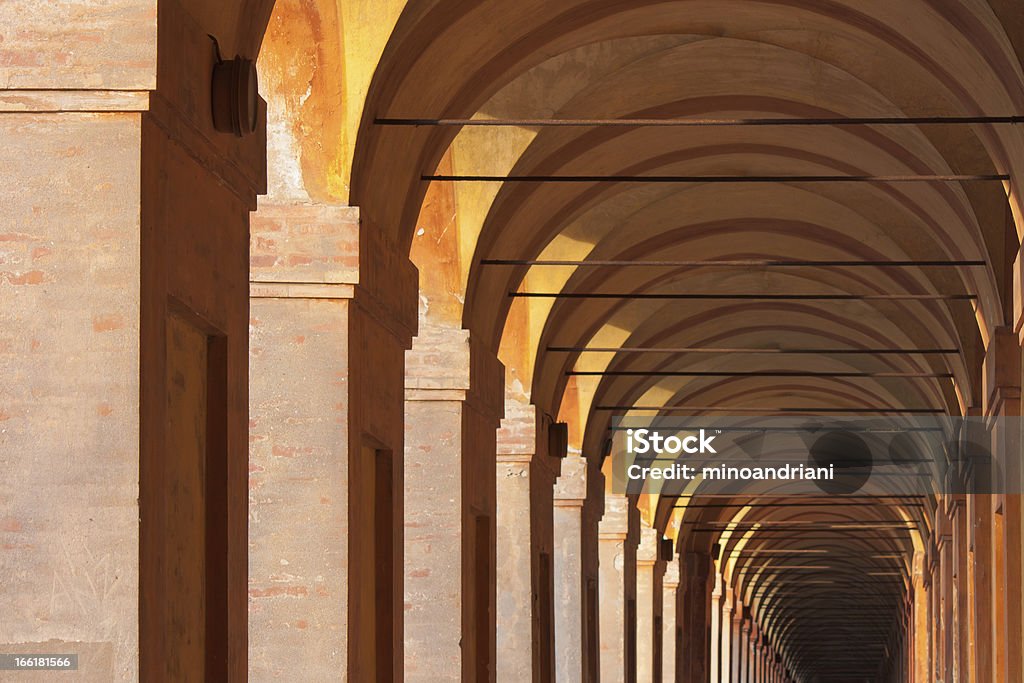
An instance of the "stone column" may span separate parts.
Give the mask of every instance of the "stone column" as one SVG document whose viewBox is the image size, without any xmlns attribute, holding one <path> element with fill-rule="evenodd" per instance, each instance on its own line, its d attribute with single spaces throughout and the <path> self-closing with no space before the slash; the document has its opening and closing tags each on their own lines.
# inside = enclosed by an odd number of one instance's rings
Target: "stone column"
<svg viewBox="0 0 1024 683">
<path fill-rule="evenodd" d="M 599 525 L 599 580 L 600 602 L 599 610 L 600 632 L 600 680 L 604 683 L 624 683 L 631 680 L 627 667 L 633 664 L 629 650 L 635 636 L 635 620 L 630 624 L 630 610 L 635 610 L 635 568 L 636 546 L 630 537 L 630 521 L 632 505 L 626 497 L 607 492 L 605 500 L 605 511 Z"/>
<path fill-rule="evenodd" d="M 952 522 L 948 515 L 947 498 L 940 506 L 937 516 L 936 542 L 938 551 L 939 589 L 939 616 L 941 623 L 940 661 L 938 670 L 941 681 L 953 681 L 954 638 L 955 622 L 952 621 L 955 609 L 955 601 L 953 584 L 955 559 L 953 555 L 954 548 L 952 534 Z"/>
<path fill-rule="evenodd" d="M 362 239 L 358 209 L 346 207 L 262 203 L 252 225 L 250 341 L 250 535 L 249 566 L 251 676 L 257 681 L 283 670 L 301 671 L 308 681 L 328 678 L 340 669 L 385 680 L 402 680 L 402 601 L 403 399 L 401 390 L 403 358 L 415 328 L 416 271 L 407 260 L 393 254 L 387 278 L 368 259 L 379 262 L 384 245 L 370 243 L 372 230 Z"/>
<path fill-rule="evenodd" d="M 215 58 L 208 25 L 200 25 L 177 1 L 160 1 L 158 30 L 156 2 L 108 0 L 102 3 L 0 3 L 3 32 L 0 86 L 0 320 L 0 497 L 3 501 L 0 562 L 0 640 L 9 652 L 78 652 L 81 680 L 153 680 L 200 675 L 208 656 L 218 675 L 242 681 L 247 675 L 247 581 L 248 225 L 257 195 L 265 190 L 265 119 L 260 117 L 255 134 L 241 139 L 214 132 L 208 103 Z"/>
<path fill-rule="evenodd" d="M 970 642 L 969 572 L 968 565 L 970 557 L 967 536 L 966 506 L 964 496 L 954 496 L 949 503 L 952 530 L 953 560 L 953 604 L 952 609 L 953 641 L 953 672 L 951 681 L 969 680 Z"/>
<path fill-rule="evenodd" d="M 929 596 L 925 570 L 926 561 L 923 552 L 917 551 L 913 560 L 913 628 L 914 638 L 913 645 L 914 681 L 929 681 L 929 635 L 928 604 Z"/>
<path fill-rule="evenodd" d="M 583 509 L 587 496 L 587 460 L 572 456 L 564 461 L 554 491 L 554 553 L 553 560 L 554 580 L 555 682 L 560 683 L 582 683 L 584 679 L 584 660 L 586 652 L 586 625 L 584 621 L 583 521 Z"/>
<path fill-rule="evenodd" d="M 938 679 L 940 675 L 940 667 L 942 642 L 941 593 L 938 542 L 937 536 L 933 536 L 929 541 L 926 557 L 925 577 L 929 595 L 927 620 L 928 618 L 930 647 L 929 654 L 929 673 L 930 679 Z"/>
<path fill-rule="evenodd" d="M 722 613 L 723 580 L 716 563 L 713 588 L 710 598 L 710 612 L 709 616 L 710 632 L 710 645 L 709 668 L 710 682 L 717 683 L 721 681 L 721 674 Z"/>
<path fill-rule="evenodd" d="M 760 633 L 756 623 L 751 622 L 749 649 L 749 665 L 748 670 L 751 683 L 761 683 L 760 675 L 761 676 L 759 656 L 760 650 Z"/>
<path fill-rule="evenodd" d="M 1022 544 L 1020 495 L 1006 495 L 1019 486 L 1021 447 L 1018 424 L 1021 413 L 1021 353 L 1018 335 L 1011 328 L 998 328 L 993 335 L 986 353 L 983 370 L 984 413 L 990 425 L 1000 418 L 1009 418 L 1001 428 L 993 430 L 992 456 L 1001 475 L 995 482 L 997 488 L 987 500 L 990 508 L 979 521 L 986 523 L 989 547 L 984 561 L 990 566 L 990 610 L 992 647 L 986 648 L 993 682 L 1006 683 L 1019 679 L 1022 653 L 1020 587 L 1023 578 L 1019 550 Z"/>
<path fill-rule="evenodd" d="M 745 608 L 738 598 L 734 594 L 733 599 L 734 603 L 732 619 L 731 646 L 730 683 L 735 683 L 741 680 L 744 645 L 742 632 Z"/>
<path fill-rule="evenodd" d="M 741 631 L 741 659 L 740 674 L 738 678 L 739 683 L 753 683 L 751 672 L 751 621 L 749 617 L 743 620 Z"/>
<path fill-rule="evenodd" d="M 658 558 L 658 545 L 661 534 L 641 521 L 640 543 L 637 549 L 636 566 L 636 604 L 637 613 L 636 636 L 637 647 L 636 666 L 636 683 L 654 683 L 656 666 L 655 657 L 658 648 L 655 643 L 655 602 L 661 598 L 656 593 L 655 569 Z"/>
<path fill-rule="evenodd" d="M 677 679 L 677 669 L 681 654 L 678 647 L 679 639 L 677 635 L 677 618 L 679 598 L 680 574 L 679 559 L 675 558 L 667 563 L 662 580 L 662 622 L 663 626 L 662 637 L 663 641 L 662 674 L 662 683 L 675 683 Z"/>
<path fill-rule="evenodd" d="M 501 588 L 497 594 L 497 681 L 550 680 L 554 674 L 554 624 L 552 552 L 553 499 L 552 489 L 561 462 L 547 455 L 545 431 L 539 423 L 535 407 L 507 397 L 505 412 L 497 437 L 496 507 L 497 517 L 497 583 Z"/>
<path fill-rule="evenodd" d="M 500 683 L 533 679 L 536 653 L 533 634 L 535 620 L 541 619 L 534 583 L 530 488 L 532 454 L 521 453 L 517 454 L 498 454 L 496 489 L 497 534 L 496 543 L 497 562 L 496 567 L 498 591 L 496 597 L 496 680 Z"/>
<path fill-rule="evenodd" d="M 730 586 L 724 584 L 721 605 L 722 612 L 721 619 L 721 658 L 720 662 L 722 683 L 732 683 L 732 678 L 733 650 L 732 652 L 734 595 Z"/>
<path fill-rule="evenodd" d="M 406 358 L 406 482 L 405 595 L 408 606 L 405 619 L 405 681 L 493 680 L 495 673 L 495 496 L 496 432 L 503 408 L 503 370 L 494 355 L 472 341 L 467 331 L 444 328 L 422 328 Z"/>
<path fill-rule="evenodd" d="M 768 641 L 765 639 L 763 631 L 758 639 L 758 675 L 759 683 L 767 683 L 768 679 Z"/>
<path fill-rule="evenodd" d="M 140 510 L 141 432 L 140 374 L 164 375 L 163 366 L 144 367 L 140 353 L 144 272 L 148 266 L 140 257 L 142 197 L 143 112 L 155 80 L 156 16 L 147 27 L 127 3 L 111 2 L 105 19 L 97 19 L 97 36 L 112 31 L 123 38 L 138 30 L 130 51 L 153 71 L 130 69 L 130 78 L 116 77 L 117 63 L 109 66 L 115 82 L 138 92 L 91 91 L 86 72 L 71 81 L 79 93 L 0 91 L 0 96 L 25 103 L 23 111 L 0 110 L 0 164 L 6 181 L 0 187 L 0 369 L 0 458 L 4 472 L 0 485 L 3 507 L 0 597 L 6 616 L 0 622 L 0 640 L 20 652 L 73 651 L 81 654 L 83 679 L 106 680 L 137 678 L 139 665 Z M 5 26 L 4 54 L 54 65 L 64 40 L 32 44 L 31 34 L 40 34 L 62 14 L 60 4 L 20 9 L 9 2 L 10 12 L 0 5 L 0 20 Z M 99 54 L 88 55 L 96 82 L 107 82 Z M 140 20 L 135 26 L 118 27 L 120 11 Z M 8 60 L 0 68 L 0 82 L 10 75 Z M 245 217 L 239 214 L 233 226 L 244 231 Z M 97 115 L 89 112 L 116 108 L 123 111 Z M 89 586 L 94 577 L 103 577 L 101 587 Z M 44 648 L 30 643 L 53 641 Z"/>
<path fill-rule="evenodd" d="M 689 552 L 682 557 L 682 585 L 686 588 L 682 601 L 682 656 L 680 661 L 681 679 L 684 683 L 709 683 L 709 661 L 710 649 L 708 628 L 710 615 L 710 590 L 709 579 L 713 564 L 709 555 L 703 553 Z"/>
</svg>

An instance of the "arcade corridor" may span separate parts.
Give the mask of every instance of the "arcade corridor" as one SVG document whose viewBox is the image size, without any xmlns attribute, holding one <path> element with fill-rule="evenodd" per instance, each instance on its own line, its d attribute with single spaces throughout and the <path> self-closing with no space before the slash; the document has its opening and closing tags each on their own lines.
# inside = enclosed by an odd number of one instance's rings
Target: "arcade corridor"
<svg viewBox="0 0 1024 683">
<path fill-rule="evenodd" d="M 79 654 L 81 681 L 719 683 L 1021 683 L 1024 679 L 1021 397 L 1024 309 L 1024 205 L 1024 2 L 1017 0 L 432 0 L 12 0 L 0 8 L 0 407 L 0 605 L 0 654 L 48 647 Z M 823 488 L 815 494 L 714 493 L 701 484 L 623 489 L 613 451 L 618 419 L 765 420 L 964 420 L 929 457 L 941 473 L 885 493 Z M 1002 475 L 998 487 L 963 445 L 971 439 Z M 907 437 L 887 457 L 906 460 Z"/>
</svg>

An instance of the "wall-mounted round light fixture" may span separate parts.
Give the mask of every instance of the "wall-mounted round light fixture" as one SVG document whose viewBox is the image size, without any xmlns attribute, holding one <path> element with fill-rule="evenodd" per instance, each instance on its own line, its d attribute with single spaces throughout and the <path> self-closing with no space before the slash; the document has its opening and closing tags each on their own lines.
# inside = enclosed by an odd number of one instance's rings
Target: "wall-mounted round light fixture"
<svg viewBox="0 0 1024 683">
<path fill-rule="evenodd" d="M 558 422 L 550 425 L 548 429 L 548 455 L 555 458 L 563 458 L 567 457 L 568 451 L 568 424 Z"/>
<path fill-rule="evenodd" d="M 251 60 L 237 56 L 233 59 L 220 61 L 214 66 L 211 93 L 213 123 L 217 131 L 242 137 L 256 132 L 258 123 L 259 107 L 258 77 L 255 63 Z"/>
</svg>

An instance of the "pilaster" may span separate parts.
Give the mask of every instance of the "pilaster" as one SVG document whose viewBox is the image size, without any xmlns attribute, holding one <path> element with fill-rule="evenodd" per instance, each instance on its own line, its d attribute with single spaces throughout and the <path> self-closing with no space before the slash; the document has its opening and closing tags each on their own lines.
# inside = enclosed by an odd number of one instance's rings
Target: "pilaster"
<svg viewBox="0 0 1024 683">
<path fill-rule="evenodd" d="M 1021 528 L 1022 510 L 1020 491 L 1021 473 L 1021 439 L 1020 430 L 1021 400 L 1021 348 L 1018 333 L 1009 328 L 998 328 L 993 335 L 984 360 L 984 381 L 985 412 L 989 425 L 994 426 L 992 443 L 993 469 L 999 475 L 992 477 L 992 496 L 987 496 L 992 511 L 982 518 L 988 525 L 989 552 L 985 558 L 991 569 L 991 633 L 995 647 L 989 648 L 993 680 L 999 683 L 1018 679 L 1021 675 L 1021 661 L 1024 651 L 1022 644 L 1022 606 L 1018 588 L 1024 578 L 1020 548 L 1024 539 Z"/>
<path fill-rule="evenodd" d="M 395 264 L 387 284 L 365 260 L 383 258 L 388 246 L 374 242 L 374 232 L 362 228 L 356 207 L 264 203 L 253 217 L 250 280 L 250 479 L 251 513 L 249 567 L 252 676 L 261 677 L 291 667 L 317 679 L 345 669 L 352 675 L 402 679 L 403 418 L 403 356 L 415 329 L 415 268 L 395 254 L 385 258 Z"/>
<path fill-rule="evenodd" d="M 490 680 L 495 676 L 496 550 L 495 500 L 496 430 L 502 415 L 503 369 L 493 353 L 476 343 L 467 331 L 423 324 L 406 357 L 405 402 L 406 529 L 405 602 L 414 606 L 405 615 L 405 681 Z"/>
<path fill-rule="evenodd" d="M 496 523 L 497 583 L 501 588 L 497 595 L 497 652 L 501 654 L 496 663 L 496 678 L 499 683 L 517 681 L 534 680 L 534 665 L 538 657 L 539 644 L 535 635 L 535 626 L 540 620 L 551 617 L 541 614 L 542 604 L 539 595 L 547 587 L 535 586 L 534 558 L 540 555 L 534 539 L 535 522 L 531 496 L 534 479 L 532 464 L 537 457 L 537 412 L 531 405 L 517 406 L 506 401 L 506 415 L 497 434 L 496 485 Z"/>
<path fill-rule="evenodd" d="M 628 667 L 636 665 L 632 655 L 635 650 L 636 606 L 635 597 L 636 543 L 631 532 L 631 517 L 636 511 L 628 497 L 607 493 L 605 499 L 605 511 L 599 525 L 600 643 L 600 680 L 604 683 L 623 683 L 629 680 Z"/>
<path fill-rule="evenodd" d="M 723 594 L 721 600 L 721 639 L 720 653 L 721 682 L 726 683 L 732 683 L 731 670 L 733 662 L 733 626 L 734 594 L 730 586 L 726 585 L 723 589 Z"/>
<path fill-rule="evenodd" d="M 554 602 L 554 628 L 557 638 L 555 652 L 555 682 L 560 683 L 582 683 L 585 679 L 585 655 L 587 650 L 585 612 L 585 590 L 583 564 L 583 508 L 587 498 L 587 460 L 577 457 L 570 457 L 562 464 L 561 472 L 554 488 L 553 502 L 554 550 L 553 564 Z"/>
<path fill-rule="evenodd" d="M 657 666 L 655 655 L 659 648 L 655 642 L 656 635 L 655 622 L 655 604 L 660 601 L 660 595 L 657 595 L 655 574 L 660 536 L 657 530 L 647 526 L 645 522 L 641 522 L 640 539 L 636 555 L 636 640 L 637 646 L 636 667 L 636 683 L 653 683 L 655 679 L 655 670 Z"/>
<path fill-rule="evenodd" d="M 669 683 L 676 683 L 678 664 L 682 654 L 679 648 L 680 635 L 679 634 L 680 626 L 678 622 L 679 606 L 679 591 L 681 580 L 680 563 L 678 558 L 672 558 L 666 564 L 665 572 L 662 578 L 662 617 L 663 631 L 662 681 Z"/>
</svg>

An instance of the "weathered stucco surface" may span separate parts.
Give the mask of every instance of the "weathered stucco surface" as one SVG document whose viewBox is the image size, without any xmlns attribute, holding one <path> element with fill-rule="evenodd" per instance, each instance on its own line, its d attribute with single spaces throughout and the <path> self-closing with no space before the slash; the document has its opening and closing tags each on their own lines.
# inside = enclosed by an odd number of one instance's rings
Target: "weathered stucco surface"
<svg viewBox="0 0 1024 683">
<path fill-rule="evenodd" d="M 24 651 L 24 644 L 58 641 L 45 647 L 82 653 L 82 676 L 89 680 L 136 680 L 138 640 L 138 502 L 140 267 L 139 115 L 24 115 L 0 116 L 0 139 L 11 142 L 0 145 L 0 165 L 9 181 L 0 185 L 0 470 L 0 548 L 0 598 L 5 615 L 0 621 L 0 651 Z"/>
</svg>

